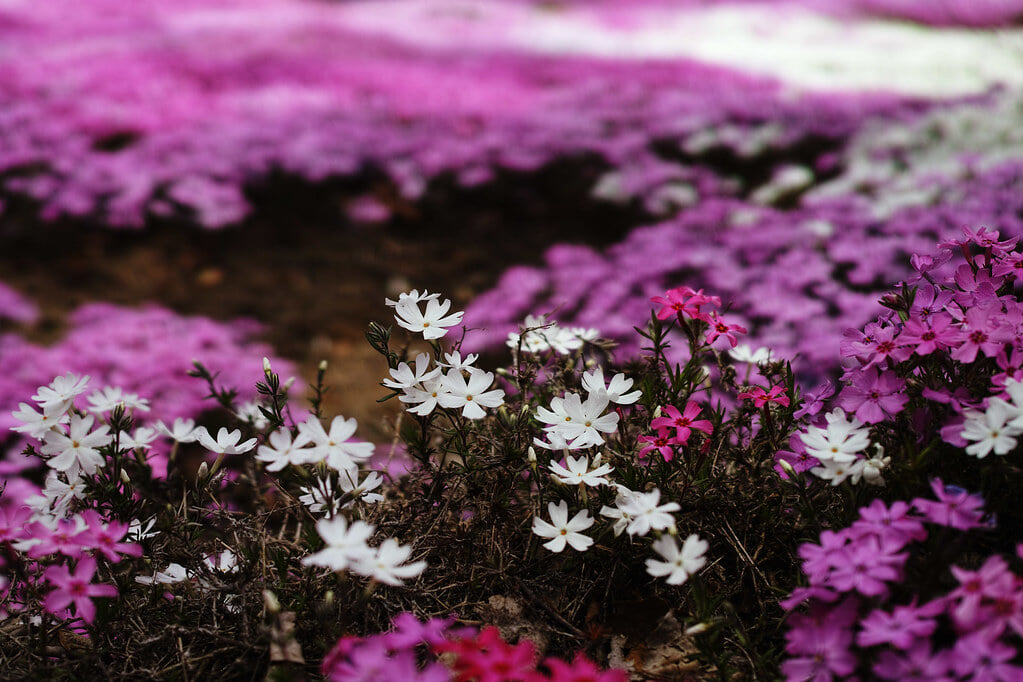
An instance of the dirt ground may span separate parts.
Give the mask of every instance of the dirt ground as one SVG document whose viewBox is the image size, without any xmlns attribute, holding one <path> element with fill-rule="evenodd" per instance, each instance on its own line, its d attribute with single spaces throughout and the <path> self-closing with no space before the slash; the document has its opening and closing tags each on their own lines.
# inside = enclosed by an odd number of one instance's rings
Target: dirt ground
<svg viewBox="0 0 1023 682">
<path fill-rule="evenodd" d="M 111 229 L 89 221 L 40 222 L 33 206 L 15 203 L 0 221 L 0 278 L 36 302 L 43 316 L 31 333 L 34 341 L 49 342 L 60 337 L 67 313 L 87 301 L 104 301 L 131 306 L 153 301 L 185 315 L 205 315 L 220 321 L 249 316 L 267 325 L 266 339 L 280 354 L 297 362 L 305 380 L 312 378 L 321 359 L 328 359 L 331 391 L 326 410 L 359 419 L 364 438 L 385 439 L 397 403 L 376 404 L 383 391 L 377 384 L 387 374 L 381 358 L 370 349 L 363 336 L 368 321 L 393 322 L 382 299 L 413 287 L 442 292 L 459 307 L 494 284 L 508 265 L 540 263 L 546 247 L 560 241 L 602 246 L 619 240 L 630 228 L 648 219 L 636 206 L 618 207 L 589 200 L 588 192 L 604 167 L 592 158 L 560 162 L 533 174 L 504 174 L 486 187 L 466 190 L 445 179 L 433 183 L 427 194 L 415 204 L 398 199 L 388 182 L 365 179 L 314 185 L 288 177 L 274 177 L 248 189 L 255 210 L 244 224 L 219 231 L 202 230 L 184 221 L 154 222 L 142 230 Z M 392 209 L 393 219 L 381 224 L 354 224 L 343 210 L 348 201 L 368 190 Z"/>
</svg>

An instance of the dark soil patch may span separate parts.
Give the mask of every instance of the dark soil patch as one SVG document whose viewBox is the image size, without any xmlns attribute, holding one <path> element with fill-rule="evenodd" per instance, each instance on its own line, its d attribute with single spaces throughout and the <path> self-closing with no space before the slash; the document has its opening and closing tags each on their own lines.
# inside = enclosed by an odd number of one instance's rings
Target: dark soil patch
<svg viewBox="0 0 1023 682">
<path fill-rule="evenodd" d="M 605 167 L 593 157 L 558 162 L 533 173 L 504 173 L 484 187 L 464 190 L 445 177 L 433 183 L 425 196 L 415 204 L 399 199 L 389 183 L 372 177 L 313 184 L 280 175 L 248 189 L 255 211 L 241 226 L 218 231 L 202 230 L 185 221 L 153 221 L 143 230 L 116 230 L 88 221 L 39 222 L 34 207 L 12 200 L 13 210 L 0 220 L 0 278 L 39 304 L 43 317 L 28 336 L 47 343 L 59 339 L 67 313 L 85 302 L 104 301 L 130 306 L 152 301 L 186 315 L 204 315 L 221 321 L 248 316 L 267 324 L 266 338 L 281 354 L 298 362 L 303 377 L 312 377 L 321 359 L 330 361 L 329 381 L 333 388 L 327 409 L 381 427 L 385 415 L 374 401 L 384 392 L 376 385 L 386 373 L 381 359 L 367 345 L 362 335 L 369 321 L 390 322 L 383 298 L 413 287 L 442 292 L 460 307 L 493 284 L 510 264 L 540 264 L 546 247 L 557 242 L 579 242 L 598 247 L 620 240 L 628 229 L 648 219 L 636 206 L 618 207 L 590 200 L 587 193 Z M 347 202 L 369 190 L 392 209 L 393 219 L 378 225 L 352 223 L 343 209 Z"/>
</svg>

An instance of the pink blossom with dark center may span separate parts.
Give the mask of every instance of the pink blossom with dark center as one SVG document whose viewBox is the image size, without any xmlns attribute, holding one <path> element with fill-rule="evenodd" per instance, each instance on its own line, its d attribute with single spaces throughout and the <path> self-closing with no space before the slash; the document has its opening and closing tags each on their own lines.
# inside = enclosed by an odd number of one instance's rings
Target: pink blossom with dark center
<svg viewBox="0 0 1023 682">
<path fill-rule="evenodd" d="M 911 648 L 917 638 L 929 637 L 937 628 L 936 617 L 944 611 L 944 604 L 935 600 L 920 607 L 914 605 L 898 606 L 890 613 L 877 608 L 860 622 L 860 631 L 857 636 L 857 644 L 862 647 L 889 644 L 899 649 L 906 650 Z"/>
<path fill-rule="evenodd" d="M 647 435 L 639 436 L 637 440 L 648 444 L 640 450 L 637 456 L 642 460 L 653 450 L 657 450 L 666 462 L 672 460 L 674 455 L 673 445 L 679 443 L 677 439 L 672 437 L 669 428 L 660 428 L 655 435 Z"/>
<path fill-rule="evenodd" d="M 85 557 L 79 560 L 73 574 L 63 565 L 49 566 L 44 573 L 44 578 L 54 589 L 48 593 L 43 602 L 44 609 L 58 617 L 70 605 L 75 604 L 76 615 L 88 623 L 92 623 L 95 617 L 95 606 L 92 601 L 92 597 L 117 597 L 117 588 L 112 585 L 91 583 L 96 571 L 96 560 L 91 557 Z"/>
<path fill-rule="evenodd" d="M 923 319 L 911 317 L 905 322 L 896 342 L 901 346 L 906 346 L 909 351 L 922 356 L 927 355 L 937 350 L 943 350 L 955 346 L 962 338 L 962 332 L 954 323 L 952 317 L 945 313 L 941 312 Z"/>
<path fill-rule="evenodd" d="M 1019 591 L 1018 579 L 1009 569 L 1008 565 L 1002 557 L 995 555 L 989 557 L 977 571 L 971 571 L 954 566 L 950 569 L 960 585 L 948 595 L 954 602 L 951 613 L 957 625 L 961 628 L 973 630 L 982 625 L 991 623 L 990 614 L 981 608 L 982 604 L 1000 599 Z"/>
<path fill-rule="evenodd" d="M 839 591 L 856 591 L 866 596 L 879 596 L 887 593 L 887 583 L 897 581 L 901 575 L 901 568 L 908 557 L 908 553 L 894 553 L 902 547 L 902 543 L 881 541 L 877 536 L 868 536 L 856 540 L 839 551 L 840 557 L 830 574 L 828 579 L 830 584 Z"/>
<path fill-rule="evenodd" d="M 912 515 L 912 507 L 909 503 L 902 501 L 894 501 L 889 508 L 881 499 L 875 499 L 867 506 L 859 509 L 859 519 L 850 527 L 853 531 L 863 534 L 871 533 L 881 537 L 890 538 L 904 544 L 925 539 L 927 535 L 922 518 Z"/>
<path fill-rule="evenodd" d="M 676 443 L 685 445 L 694 429 L 710 435 L 713 430 L 713 424 L 708 420 L 700 420 L 696 419 L 702 408 L 694 401 L 688 401 L 682 413 L 675 407 L 670 405 L 663 408 L 661 417 L 654 418 L 651 422 L 651 429 L 676 428 Z"/>
<path fill-rule="evenodd" d="M 790 405 L 790 398 L 784 393 L 785 387 L 779 384 L 771 387 L 769 391 L 760 386 L 754 386 L 747 392 L 742 392 L 738 394 L 737 398 L 741 400 L 751 400 L 756 408 L 762 408 L 769 403 L 776 403 L 786 407 Z"/>
<path fill-rule="evenodd" d="M 882 651 L 872 671 L 883 680 L 896 680 L 900 682 L 951 682 L 956 678 L 951 675 L 951 654 L 945 650 L 934 652 L 929 639 L 919 639 L 905 652 Z"/>
<path fill-rule="evenodd" d="M 736 333 L 747 334 L 747 328 L 737 324 L 731 324 L 727 322 L 720 316 L 716 313 L 712 312 L 706 320 L 710 326 L 709 327 L 706 338 L 706 344 L 711 345 L 720 338 L 724 338 L 732 348 L 736 347 L 737 343 Z"/>
<path fill-rule="evenodd" d="M 663 306 L 657 313 L 658 319 L 664 320 L 669 318 L 686 316 L 693 319 L 708 320 L 708 315 L 700 310 L 702 306 L 710 304 L 719 306 L 721 302 L 719 297 L 705 295 L 702 289 L 696 291 L 687 286 L 681 286 L 666 292 L 664 297 L 659 296 L 651 297 L 651 301 Z"/>
<path fill-rule="evenodd" d="M 866 424 L 875 424 L 900 412 L 910 399 L 902 391 L 905 386 L 905 381 L 889 371 L 881 371 L 876 367 L 867 370 L 856 372 L 852 383 L 842 391 L 839 401 L 840 406 L 846 410 L 854 413 L 856 418 Z"/>
<path fill-rule="evenodd" d="M 963 325 L 963 337 L 959 346 L 951 351 L 951 358 L 966 363 L 973 363 L 979 351 L 988 357 L 996 357 L 1003 348 L 1005 343 L 1011 341 L 1014 337 L 1012 331 L 1004 326 L 1001 320 L 1002 316 L 1000 308 L 996 303 L 979 307 L 973 307 L 966 310 Z"/>
<path fill-rule="evenodd" d="M 985 526 L 983 509 L 984 501 L 979 495 L 972 494 L 962 488 L 951 485 L 944 485 L 940 478 L 936 478 L 931 481 L 931 487 L 938 501 L 916 498 L 912 502 L 913 507 L 926 516 L 929 522 L 961 530 L 967 530 Z"/>
</svg>

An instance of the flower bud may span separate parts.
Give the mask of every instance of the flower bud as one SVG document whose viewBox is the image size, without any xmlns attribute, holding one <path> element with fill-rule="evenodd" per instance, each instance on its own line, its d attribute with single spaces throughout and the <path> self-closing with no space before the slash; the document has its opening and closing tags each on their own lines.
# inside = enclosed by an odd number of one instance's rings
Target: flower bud
<svg viewBox="0 0 1023 682">
<path fill-rule="evenodd" d="M 131 485 L 131 480 L 126 470 L 122 469 L 120 471 L 120 479 L 124 485 Z"/>
<path fill-rule="evenodd" d="M 326 371 L 328 365 L 327 360 L 323 359 L 325 360 L 321 360 L 318 366 L 318 370 L 321 371 Z"/>
<path fill-rule="evenodd" d="M 780 467 L 790 479 L 795 478 L 797 474 L 793 467 L 787 460 L 782 459 L 778 461 Z"/>
<path fill-rule="evenodd" d="M 271 364 L 268 358 L 264 356 L 262 359 L 263 366 L 263 370 L 265 374 L 272 374 L 272 369 Z"/>
<path fill-rule="evenodd" d="M 275 594 L 271 590 L 264 589 L 262 595 L 263 593 L 264 606 L 267 612 L 273 614 L 278 614 L 281 610 L 281 605 Z"/>
<path fill-rule="evenodd" d="M 527 459 L 530 464 L 535 464 L 537 461 L 536 453 L 533 446 L 529 446 L 527 450 Z"/>
</svg>

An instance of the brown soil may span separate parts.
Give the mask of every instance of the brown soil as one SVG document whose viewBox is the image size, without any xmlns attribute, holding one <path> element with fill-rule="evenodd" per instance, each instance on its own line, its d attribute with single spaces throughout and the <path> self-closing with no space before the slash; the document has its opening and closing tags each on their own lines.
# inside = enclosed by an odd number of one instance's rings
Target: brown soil
<svg viewBox="0 0 1023 682">
<path fill-rule="evenodd" d="M 205 315 L 220 321 L 249 316 L 267 325 L 266 338 L 280 354 L 297 362 L 303 378 L 310 379 L 322 358 L 329 361 L 327 412 L 357 417 L 368 439 L 385 438 L 396 403 L 381 409 L 375 400 L 385 393 L 377 384 L 386 373 L 383 360 L 370 349 L 363 336 L 368 321 L 392 322 L 382 299 L 413 287 L 442 292 L 460 306 L 493 285 L 510 264 L 539 264 L 546 247 L 556 242 L 579 242 L 599 246 L 614 242 L 646 218 L 635 206 L 619 208 L 588 200 L 588 191 L 603 168 L 591 158 L 556 163 L 534 174 L 505 174 L 484 188 L 465 190 L 442 178 L 415 204 L 399 200 L 388 183 L 366 179 L 313 185 L 285 177 L 275 177 L 248 191 L 255 209 L 245 224 L 219 231 L 202 230 L 185 221 L 154 221 L 143 230 L 116 230 L 85 221 L 39 222 L 34 207 L 17 203 L 0 221 L 0 279 L 34 300 L 41 307 L 42 319 L 28 334 L 43 343 L 59 338 L 67 313 L 85 302 L 105 301 L 128 306 L 153 301 L 186 315 Z M 344 214 L 345 203 L 369 189 L 392 208 L 394 217 L 385 224 L 355 224 Z"/>
</svg>

